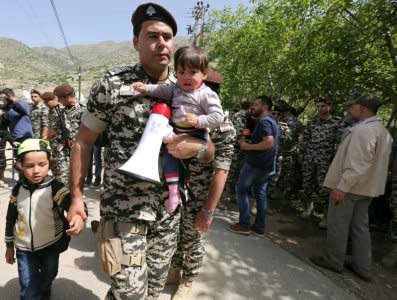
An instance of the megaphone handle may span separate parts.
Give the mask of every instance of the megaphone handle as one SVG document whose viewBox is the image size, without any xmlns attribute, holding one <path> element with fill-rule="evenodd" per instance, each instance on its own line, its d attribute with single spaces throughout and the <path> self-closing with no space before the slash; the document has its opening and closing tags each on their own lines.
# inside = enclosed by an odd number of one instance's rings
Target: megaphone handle
<svg viewBox="0 0 397 300">
<path fill-rule="evenodd" d="M 173 128 L 170 124 L 166 124 L 168 125 L 164 128 L 164 134 L 163 138 L 168 140 L 169 141 L 174 139 L 177 135 L 174 133 Z"/>
</svg>

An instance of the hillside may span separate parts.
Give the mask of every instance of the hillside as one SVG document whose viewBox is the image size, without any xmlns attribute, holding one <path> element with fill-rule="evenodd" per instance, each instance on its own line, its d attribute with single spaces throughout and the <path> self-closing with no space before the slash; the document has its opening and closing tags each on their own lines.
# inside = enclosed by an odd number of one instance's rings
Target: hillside
<svg viewBox="0 0 397 300">
<path fill-rule="evenodd" d="M 105 41 L 97 44 L 85 45 L 74 45 L 70 47 L 72 54 L 75 59 L 75 64 L 70 58 L 65 47 L 61 49 L 49 47 L 35 47 L 31 48 L 21 42 L 7 38 L 0 38 L 0 88 L 5 86 L 13 88 L 21 96 L 23 90 L 28 90 L 35 87 L 41 91 L 52 90 L 54 86 L 61 83 L 68 82 L 77 87 L 77 74 L 78 66 L 82 67 L 82 92 L 86 96 L 93 82 L 102 75 L 105 70 L 113 66 L 129 64 L 134 64 L 137 60 L 137 54 L 130 41 L 117 42 L 109 41 Z M 175 44 L 176 48 L 189 42 L 185 38 L 176 38 Z"/>
</svg>

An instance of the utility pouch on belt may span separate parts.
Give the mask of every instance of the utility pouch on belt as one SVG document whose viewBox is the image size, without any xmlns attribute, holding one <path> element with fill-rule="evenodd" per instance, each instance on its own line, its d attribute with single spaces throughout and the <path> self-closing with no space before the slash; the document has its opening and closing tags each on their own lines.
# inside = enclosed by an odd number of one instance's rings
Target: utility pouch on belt
<svg viewBox="0 0 397 300">
<path fill-rule="evenodd" d="M 146 226 L 142 225 L 130 224 L 132 223 L 117 222 L 113 219 L 107 219 L 101 218 L 98 229 L 98 246 L 101 269 L 111 276 L 117 273 L 121 270 L 121 265 L 132 266 L 142 266 L 145 262 L 145 256 L 141 254 L 135 255 L 123 254 L 122 243 L 117 234 L 119 230 L 122 232 L 128 232 L 146 235 Z"/>
</svg>

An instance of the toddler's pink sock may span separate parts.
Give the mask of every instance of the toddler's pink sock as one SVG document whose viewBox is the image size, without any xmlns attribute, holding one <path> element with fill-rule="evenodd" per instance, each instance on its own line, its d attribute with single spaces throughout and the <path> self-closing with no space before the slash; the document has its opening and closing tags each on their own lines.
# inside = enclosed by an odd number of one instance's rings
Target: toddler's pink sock
<svg viewBox="0 0 397 300">
<path fill-rule="evenodd" d="M 167 187 L 169 187 L 169 198 L 165 201 L 165 205 L 166 209 L 169 213 L 173 213 L 179 204 L 180 202 L 180 197 L 178 189 L 178 184 L 171 184 Z"/>
</svg>

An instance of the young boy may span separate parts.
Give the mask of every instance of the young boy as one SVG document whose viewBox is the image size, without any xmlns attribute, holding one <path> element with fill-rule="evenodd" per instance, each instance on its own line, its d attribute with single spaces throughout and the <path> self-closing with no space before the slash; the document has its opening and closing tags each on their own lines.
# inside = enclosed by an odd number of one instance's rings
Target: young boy
<svg viewBox="0 0 397 300">
<path fill-rule="evenodd" d="M 25 300 L 40 299 L 50 299 L 51 285 L 58 272 L 59 254 L 67 249 L 70 238 L 67 234 L 71 234 L 76 228 L 82 228 L 83 224 L 82 219 L 69 226 L 63 214 L 69 208 L 71 199 L 69 191 L 63 184 L 53 177 L 48 175 L 51 149 L 48 141 L 40 139 L 26 139 L 17 149 L 17 166 L 24 173 L 24 178 L 16 184 L 12 191 L 7 213 L 5 239 L 7 249 L 5 255 L 7 263 L 11 264 L 15 262 L 15 247 L 18 267 L 19 279 L 21 287 L 20 298 Z M 70 228 L 65 232 L 64 227 Z"/>
<path fill-rule="evenodd" d="M 172 100 L 172 123 L 175 133 L 186 133 L 195 137 L 206 141 L 208 137 L 208 133 L 207 129 L 216 127 L 223 123 L 224 115 L 218 95 L 205 85 L 203 81 L 207 76 L 209 70 L 207 56 L 202 49 L 194 46 L 185 46 L 180 48 L 175 52 L 174 59 L 177 81 L 177 85 L 159 85 L 145 84 L 138 82 L 131 84 L 132 88 L 141 93 L 165 100 Z M 163 167 L 164 173 L 169 189 L 169 198 L 165 201 L 165 205 L 168 212 L 172 213 L 176 208 L 181 200 L 178 192 L 179 174 L 179 161 L 167 153 L 163 156 Z M 187 161 L 184 161 L 185 174 L 184 178 L 185 182 L 189 180 L 189 173 L 187 167 Z M 167 143 L 171 142 L 169 137 L 164 140 Z"/>
</svg>

